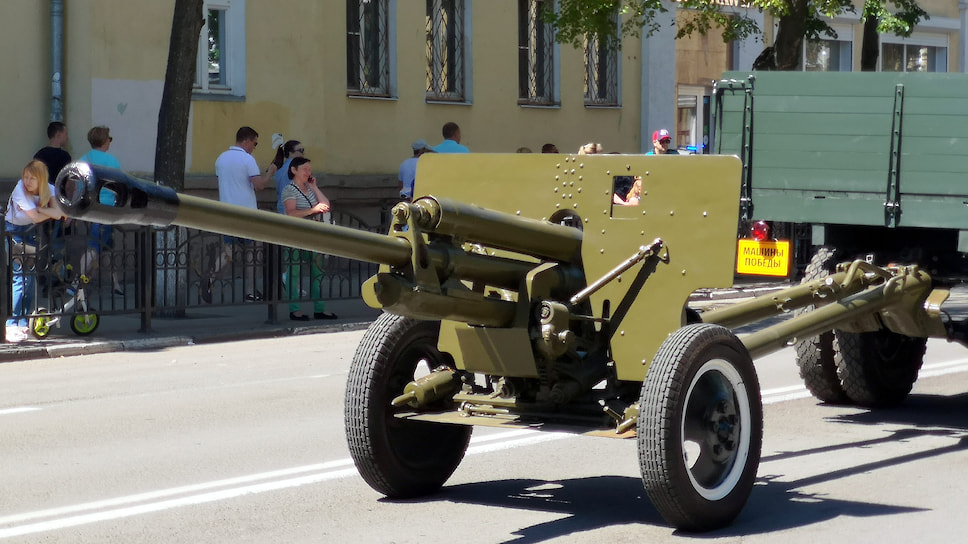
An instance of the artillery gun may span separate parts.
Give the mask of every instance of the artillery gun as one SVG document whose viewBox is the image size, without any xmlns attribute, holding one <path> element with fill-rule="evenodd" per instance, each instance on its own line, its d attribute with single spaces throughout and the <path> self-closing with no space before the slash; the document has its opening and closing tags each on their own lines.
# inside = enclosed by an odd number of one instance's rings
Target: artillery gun
<svg viewBox="0 0 968 544">
<path fill-rule="evenodd" d="M 703 315 L 688 308 L 688 296 L 698 289 L 732 285 L 741 163 L 730 156 L 649 156 L 479 155 L 425 155 L 418 165 L 416 200 L 396 205 L 387 236 L 187 196 L 114 170 L 74 163 L 62 171 L 55 182 L 57 200 L 70 217 L 98 222 L 166 226 L 174 224 L 378 263 L 380 272 L 364 284 L 365 302 L 386 311 L 368 329 L 353 358 L 347 384 L 344 416 L 350 452 L 362 477 L 376 490 L 392 498 L 416 497 L 437 491 L 461 463 L 474 425 L 560 431 L 637 440 L 642 481 L 655 507 L 672 526 L 699 532 L 726 526 L 740 513 L 751 491 L 759 463 L 762 439 L 762 404 L 753 358 L 836 327 L 860 331 L 890 329 L 914 336 L 945 335 L 939 307 L 945 293 L 931 292 L 931 278 L 916 266 L 881 268 L 862 262 L 841 266 L 835 275 Z M 809 305 L 819 308 L 740 338 L 729 329 Z M 639 205 L 621 205 L 613 193 L 628 176 L 642 178 Z"/>
</svg>

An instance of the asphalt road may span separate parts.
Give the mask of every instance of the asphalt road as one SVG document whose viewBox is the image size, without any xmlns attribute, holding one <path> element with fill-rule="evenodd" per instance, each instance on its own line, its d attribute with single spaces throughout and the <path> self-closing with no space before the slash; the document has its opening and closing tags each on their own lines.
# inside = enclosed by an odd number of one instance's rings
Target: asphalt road
<svg viewBox="0 0 968 544">
<path fill-rule="evenodd" d="M 790 350 L 757 361 L 766 406 L 764 451 L 756 488 L 736 524 L 722 531 L 700 536 L 680 534 L 665 526 L 641 490 L 634 441 L 476 428 L 471 448 L 461 466 L 439 494 L 422 501 L 387 501 L 371 490 L 356 474 L 346 449 L 342 420 L 343 389 L 350 358 L 362 331 L 183 347 L 154 352 L 105 354 L 0 365 L 0 427 L 3 439 L 0 449 L 0 542 L 325 542 L 408 543 L 669 542 L 694 539 L 706 542 L 961 542 L 966 528 L 963 475 L 968 472 L 968 350 L 932 340 L 921 379 L 903 408 L 881 411 L 819 405 L 800 388 Z"/>
</svg>

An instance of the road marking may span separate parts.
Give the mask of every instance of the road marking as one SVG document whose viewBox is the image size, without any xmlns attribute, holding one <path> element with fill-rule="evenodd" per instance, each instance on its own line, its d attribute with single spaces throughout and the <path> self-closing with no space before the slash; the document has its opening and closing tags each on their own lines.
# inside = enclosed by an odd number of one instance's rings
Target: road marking
<svg viewBox="0 0 968 544">
<path fill-rule="evenodd" d="M 0 415 L 7 415 L 34 411 L 38 411 L 41 409 L 37 407 L 24 406 L 20 407 L 16 407 L 7 409 L 0 409 Z"/>
<path fill-rule="evenodd" d="M 0 525 L 14 525 L 0 530 L 0 538 L 20 536 L 135 516 L 181 507 L 206 503 L 355 476 L 357 472 L 350 458 L 333 461 L 166 489 L 57 508 L 0 517 Z M 544 432 L 522 429 L 473 437 L 466 455 L 473 455 L 514 448 L 575 436 L 571 434 Z M 801 385 L 761 390 L 763 405 L 810 397 L 809 392 Z M 968 370 L 968 358 L 923 365 L 919 377 L 939 376 Z M 18 407 L 0 410 L 0 415 L 40 410 L 35 407 Z"/>
<path fill-rule="evenodd" d="M 151 513 L 169 509 L 212 502 L 354 476 L 358 474 L 350 458 L 333 461 L 166 489 L 80 504 L 0 517 L 0 525 L 21 524 L 0 529 L 0 538 L 14 537 Z M 563 433 L 545 433 L 528 430 L 516 430 L 473 437 L 466 455 L 472 455 L 519 447 L 574 436 Z"/>
</svg>

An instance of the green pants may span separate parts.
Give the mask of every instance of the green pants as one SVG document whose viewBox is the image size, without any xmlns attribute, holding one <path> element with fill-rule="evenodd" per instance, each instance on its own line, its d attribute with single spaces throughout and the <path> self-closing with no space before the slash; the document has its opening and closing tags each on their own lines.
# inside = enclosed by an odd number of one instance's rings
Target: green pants
<svg viewBox="0 0 968 544">
<path fill-rule="evenodd" d="M 304 267 L 309 267 L 310 275 L 310 297 L 313 302 L 313 310 L 315 314 L 325 312 L 325 301 L 321 300 L 321 282 L 325 273 L 322 267 L 322 255 L 313 252 L 297 249 L 287 249 L 287 258 L 289 264 L 286 282 L 287 286 L 288 296 L 291 300 L 299 300 Z M 295 312 L 301 310 L 299 302 L 290 302 L 288 311 Z"/>
</svg>

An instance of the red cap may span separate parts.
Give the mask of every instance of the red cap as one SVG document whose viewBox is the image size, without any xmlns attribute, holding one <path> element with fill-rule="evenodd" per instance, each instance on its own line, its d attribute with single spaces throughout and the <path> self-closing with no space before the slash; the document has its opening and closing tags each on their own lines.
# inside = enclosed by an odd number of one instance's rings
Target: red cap
<svg viewBox="0 0 968 544">
<path fill-rule="evenodd" d="M 660 141 L 664 139 L 669 139 L 671 142 L 671 135 L 667 129 L 658 129 L 653 134 L 653 141 Z"/>
</svg>

